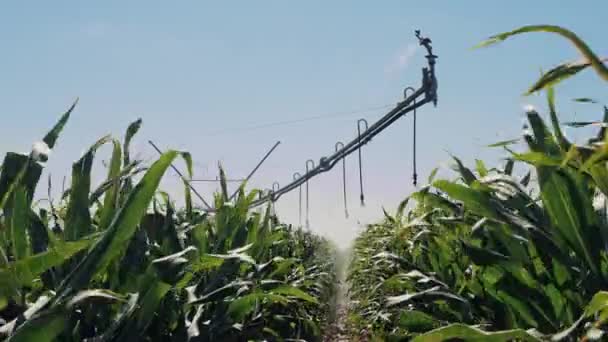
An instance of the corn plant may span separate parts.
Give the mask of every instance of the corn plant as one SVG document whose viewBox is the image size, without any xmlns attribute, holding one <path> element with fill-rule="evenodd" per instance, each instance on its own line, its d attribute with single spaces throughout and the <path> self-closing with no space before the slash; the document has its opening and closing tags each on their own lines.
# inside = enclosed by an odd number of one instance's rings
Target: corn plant
<svg viewBox="0 0 608 342">
<path fill-rule="evenodd" d="M 395 215 L 386 215 L 384 222 L 370 226 L 355 243 L 355 255 L 350 272 L 353 299 L 352 322 L 358 330 L 365 326 L 380 338 L 426 340 L 434 341 L 454 339 L 475 340 L 571 340 L 579 336 L 596 339 L 604 336 L 606 317 L 602 311 L 607 299 L 604 291 L 608 286 L 608 225 L 605 200 L 608 193 L 608 172 L 606 168 L 608 109 L 604 108 L 602 121 L 591 123 L 573 123 L 576 127 L 593 124 L 601 127 L 598 133 L 582 146 L 570 142 L 562 132 L 554 100 L 554 84 L 590 66 L 604 79 L 606 69 L 600 59 L 574 34 L 564 29 L 551 26 L 530 26 L 493 37 L 490 44 L 523 32 L 546 31 L 560 34 L 574 43 L 588 61 L 575 65 L 563 65 L 544 75 L 529 91 L 546 90 L 551 129 L 535 110 L 527 110 L 528 124 L 522 139 L 528 151 L 516 152 L 507 143 L 498 143 L 510 153 L 505 167 L 489 169 L 479 160 L 473 170 L 454 157 L 457 180 L 429 180 L 430 184 L 404 201 Z M 516 168 L 523 171 L 518 178 L 515 172 Z M 408 200 L 416 203 L 408 208 Z"/>
<path fill-rule="evenodd" d="M 141 119 L 128 126 L 123 142 L 108 136 L 96 141 L 72 167 L 71 184 L 56 204 L 51 198 L 50 181 L 48 206 L 39 205 L 33 198 L 46 160 L 74 109 L 74 104 L 28 156 L 9 152 L 3 162 L 0 180 L 0 336 L 9 341 L 220 341 L 303 339 L 312 341 L 320 339 L 322 329 L 328 322 L 334 280 L 333 249 L 329 242 L 308 232 L 281 224 L 268 210 L 261 214 L 249 212 L 249 205 L 257 195 L 256 191 L 246 193 L 243 185 L 234 201 L 229 201 L 223 170 L 220 169 L 222 191 L 215 195 L 216 213 L 209 215 L 193 206 L 188 186 L 185 187 L 185 207 L 178 210 L 172 199 L 158 188 L 161 179 L 168 167 L 180 157 L 184 160 L 189 176 L 192 176 L 192 160 L 188 153 L 168 151 L 148 167 L 130 157 L 129 144 L 141 126 Z M 91 174 L 97 152 L 106 143 L 112 146 L 107 179 L 95 188 L 92 184 Z"/>
</svg>

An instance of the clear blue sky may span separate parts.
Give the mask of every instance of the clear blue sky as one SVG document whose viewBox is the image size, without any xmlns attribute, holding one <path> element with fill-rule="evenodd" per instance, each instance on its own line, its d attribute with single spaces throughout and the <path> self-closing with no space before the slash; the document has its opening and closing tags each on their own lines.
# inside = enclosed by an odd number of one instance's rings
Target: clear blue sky
<svg viewBox="0 0 608 342">
<path fill-rule="evenodd" d="M 414 48 L 413 29 L 420 29 L 432 38 L 438 55 L 439 107 L 419 110 L 419 172 L 423 180 L 434 166 L 445 165 L 451 152 L 470 162 L 476 156 L 495 163 L 503 154 L 482 146 L 520 134 L 523 104 L 545 104 L 541 97 L 524 98 L 520 95 L 537 76 L 540 68 L 578 57 L 573 48 L 559 38 L 540 34 L 519 37 L 493 48 L 473 51 L 469 48 L 490 35 L 526 24 L 560 24 L 576 31 L 602 55 L 608 55 L 604 26 L 608 1 L 568 2 L 515 0 L 506 2 L 470 1 L 246 1 L 236 2 L 178 1 L 12 1 L 0 6 L 0 111 L 3 123 L 1 151 L 28 151 L 77 95 L 81 101 L 47 166 L 57 187 L 73 162 L 97 138 L 108 133 L 121 137 L 128 123 L 140 116 L 145 122 L 134 148 L 146 159 L 156 155 L 145 143 L 150 138 L 162 146 L 192 151 L 196 164 L 196 177 L 214 177 L 218 159 L 222 161 L 231 177 L 243 177 L 276 139 L 283 142 L 253 180 L 252 186 L 268 188 L 273 181 L 288 182 L 293 172 L 304 170 L 304 160 L 330 154 L 336 141 L 354 138 L 356 115 L 256 130 L 242 129 L 255 125 L 349 111 L 399 102 L 405 85 L 419 86 L 423 52 Z M 411 118 L 404 118 L 364 148 L 364 173 L 368 207 L 359 208 L 355 157 L 347 159 L 351 219 L 343 219 L 339 169 L 310 182 L 312 228 L 345 245 L 360 228 L 356 222 L 369 222 L 381 216 L 382 205 L 391 211 L 411 190 Z M 598 119 L 601 108 L 571 103 L 571 98 L 587 96 L 608 102 L 605 84 L 589 72 L 557 89 L 563 120 Z M 297 192 L 287 195 L 277 204 L 280 215 L 285 221 L 297 223 Z M 177 195 L 181 190 L 174 174 L 170 174 L 163 185 Z M 359 114 L 371 121 L 384 114 L 380 110 Z M 200 190 L 208 196 L 215 187 L 200 185 Z M 100 159 L 109 157 L 108 147 L 100 152 Z M 575 139 L 584 135 L 568 130 Z M 105 171 L 98 166 L 98 181 Z"/>
</svg>

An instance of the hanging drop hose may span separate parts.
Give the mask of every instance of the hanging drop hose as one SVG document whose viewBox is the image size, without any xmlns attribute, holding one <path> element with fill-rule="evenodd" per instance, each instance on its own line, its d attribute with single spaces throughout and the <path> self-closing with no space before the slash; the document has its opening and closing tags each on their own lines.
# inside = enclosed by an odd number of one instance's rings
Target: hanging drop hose
<svg viewBox="0 0 608 342">
<path fill-rule="evenodd" d="M 361 143 L 361 133 L 362 135 L 361 127 L 361 123 L 364 123 L 365 127 L 365 130 L 368 130 L 369 128 L 368 122 L 364 119 L 360 119 L 357 121 L 358 135 L 358 145 L 359 143 L 358 150 L 359 169 L 360 191 L 360 196 L 361 206 L 364 207 L 365 205 L 363 186 L 362 166 Z"/>
<path fill-rule="evenodd" d="M 413 184 L 415 188 L 417 185 L 417 180 L 416 151 L 417 150 L 416 145 L 416 108 L 414 105 L 413 115 Z M 408 87 L 404 89 L 404 98 L 407 98 L 407 92 L 410 91 L 415 92 L 416 90 L 412 87 Z M 416 100 L 414 97 L 413 103 L 416 104 Z"/>
<path fill-rule="evenodd" d="M 298 226 L 301 227 L 302 227 L 302 189 L 301 184 L 298 188 L 299 195 L 298 216 Z M 297 172 L 296 171 L 293 175 L 293 180 L 295 181 L 301 178 L 301 174 Z"/>
<path fill-rule="evenodd" d="M 416 110 L 414 110 L 413 117 L 413 184 L 415 188 L 417 185 L 417 172 L 416 159 L 417 161 L 416 154 Z"/>
<path fill-rule="evenodd" d="M 306 228 L 310 230 L 309 211 L 309 190 L 308 179 L 306 179 L 305 187 L 306 189 Z M 310 170 L 315 168 L 315 165 L 313 160 L 310 159 L 306 161 L 306 173 L 308 174 Z M 309 165 L 313 165 L 310 168 Z"/>
<path fill-rule="evenodd" d="M 346 180 L 346 158 L 345 156 L 342 160 L 342 166 L 343 188 L 343 199 L 345 215 L 345 219 L 349 217 L 347 202 Z M 337 142 L 335 145 L 335 150 L 336 152 L 343 148 L 344 148 L 344 144 L 341 142 Z"/>
</svg>

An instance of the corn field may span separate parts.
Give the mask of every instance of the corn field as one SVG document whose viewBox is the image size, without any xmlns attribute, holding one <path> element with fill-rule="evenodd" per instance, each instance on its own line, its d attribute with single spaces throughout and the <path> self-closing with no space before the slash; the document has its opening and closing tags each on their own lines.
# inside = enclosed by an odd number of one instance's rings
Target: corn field
<svg viewBox="0 0 608 342">
<path fill-rule="evenodd" d="M 193 160 L 188 152 L 167 151 L 149 165 L 130 156 L 130 143 L 143 124 L 141 119 L 129 125 L 122 140 L 107 135 L 94 143 L 71 167 L 71 185 L 54 199 L 49 180 L 47 202 L 34 199 L 46 162 L 75 111 L 75 102 L 29 154 L 6 153 L 0 169 L 0 337 L 7 341 L 309 341 L 333 340 L 325 334 L 338 319 L 346 324 L 340 338 L 355 341 L 565 341 L 605 339 L 608 331 L 608 168 L 608 107 L 598 112 L 599 121 L 567 123 L 573 127 L 596 126 L 599 132 L 582 145 L 571 142 L 564 135 L 555 103 L 554 85 L 588 68 L 608 82 L 608 69 L 597 55 L 572 32 L 556 26 L 529 26 L 492 37 L 480 46 L 490 45 L 523 33 L 542 31 L 560 35 L 571 41 L 584 57 L 582 62 L 564 63 L 543 74 L 527 93 L 546 93 L 548 122 L 535 109 L 529 108 L 523 137 L 492 145 L 504 149 L 508 157 L 504 166 L 489 167 L 479 159 L 472 168 L 454 156 L 454 178 L 436 180 L 432 171 L 426 186 L 408 196 L 394 213 L 385 212 L 383 221 L 372 224 L 354 241 L 346 278 L 348 289 L 345 316 L 336 315 L 337 269 L 337 250 L 331 242 L 304 229 L 279 222 L 269 205 L 263 213 L 249 209 L 259 192 L 241 185 L 234 200 L 228 192 L 224 170 L 220 167 L 220 191 L 214 195 L 213 214 L 194 206 L 188 182 L 184 180 L 183 208 L 158 186 L 170 165 L 182 162 L 191 178 Z M 95 186 L 91 177 L 99 148 L 106 145 L 112 147 L 105 181 Z"/>
<path fill-rule="evenodd" d="M 556 33 L 570 39 L 585 57 L 583 62 L 563 64 L 547 72 L 530 88 L 529 93 L 545 91 L 549 123 L 533 108 L 527 109 L 527 121 L 522 139 L 493 144 L 506 150 L 508 158 L 505 166 L 489 168 L 480 160 L 471 168 L 454 156 L 455 179 L 435 180 L 433 171 L 426 186 L 406 198 L 394 214 L 385 213 L 384 221 L 369 226 L 355 241 L 349 275 L 351 304 L 348 319 L 353 330 L 379 340 L 443 341 L 545 341 L 602 340 L 606 338 L 608 310 L 608 229 L 606 198 L 608 194 L 607 143 L 608 107 L 598 112 L 598 122 L 568 123 L 573 127 L 598 126 L 598 132 L 583 145 L 572 144 L 563 134 L 555 102 L 554 85 L 588 67 L 593 68 L 603 80 L 608 80 L 608 69 L 586 44 L 571 32 L 555 26 L 530 26 L 493 37 L 481 46 L 497 43 L 519 33 L 542 31 Z M 524 147 L 520 153 L 513 145 L 521 142 Z"/>
<path fill-rule="evenodd" d="M 171 163 L 181 156 L 190 171 L 192 163 L 189 153 L 166 152 L 149 167 L 129 157 L 129 143 L 142 124 L 139 120 L 129 126 L 123 142 L 110 137 L 99 139 L 72 167 L 71 185 L 56 204 L 51 201 L 47 209 L 32 202 L 48 153 L 55 145 L 73 110 L 73 105 L 28 156 L 9 152 L 5 157 L 0 178 L 0 208 L 3 214 L 0 223 L 0 335 L 10 341 L 226 341 L 289 339 L 317 341 L 330 316 L 334 280 L 333 247 L 329 242 L 308 232 L 279 223 L 269 210 L 264 213 L 248 212 L 249 203 L 257 196 L 256 190 L 248 193 L 241 187 L 234 201 L 229 201 L 224 175 L 221 169 L 222 191 L 215 195 L 216 214 L 211 217 L 193 207 L 188 186 L 185 192 L 185 208 L 177 209 L 168 195 L 158 189 L 161 178 Z M 96 188 L 91 186 L 91 173 L 96 150 L 106 143 L 113 147 L 106 181 Z"/>
</svg>

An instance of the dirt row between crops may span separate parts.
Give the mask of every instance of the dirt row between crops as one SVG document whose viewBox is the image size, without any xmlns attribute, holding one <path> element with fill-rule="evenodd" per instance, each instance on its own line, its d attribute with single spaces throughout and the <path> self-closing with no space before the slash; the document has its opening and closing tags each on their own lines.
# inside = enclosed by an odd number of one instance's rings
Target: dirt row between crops
<svg viewBox="0 0 608 342">
<path fill-rule="evenodd" d="M 324 342 L 365 342 L 370 341 L 364 332 L 354 333 L 348 326 L 348 284 L 346 283 L 347 269 L 347 265 L 344 263 L 349 261 L 351 257 L 351 250 L 346 251 L 341 251 L 342 254 L 340 259 L 342 259 L 338 268 L 338 282 L 336 285 L 336 301 L 335 318 L 333 322 L 326 330 L 323 339 Z"/>
<path fill-rule="evenodd" d="M 323 341 L 328 342 L 341 342 L 352 341 L 347 331 L 346 327 L 347 319 L 346 286 L 341 279 L 337 285 L 337 289 L 336 312 L 336 316 L 334 321 L 327 329 L 324 336 Z"/>
</svg>

